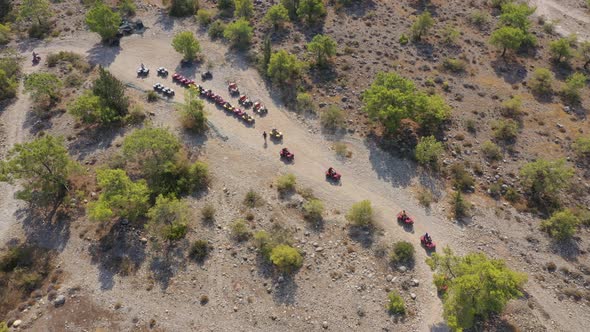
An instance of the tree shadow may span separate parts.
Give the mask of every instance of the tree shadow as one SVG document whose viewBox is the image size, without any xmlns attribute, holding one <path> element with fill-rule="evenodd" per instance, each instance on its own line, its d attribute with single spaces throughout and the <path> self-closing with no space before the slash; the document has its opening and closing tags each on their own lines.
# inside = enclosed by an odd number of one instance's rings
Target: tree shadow
<svg viewBox="0 0 590 332">
<path fill-rule="evenodd" d="M 97 43 L 91 48 L 87 52 L 87 60 L 92 64 L 97 64 L 106 67 L 113 63 L 116 58 L 121 51 L 122 50 L 120 46 L 108 46 L 101 43 Z"/>
<path fill-rule="evenodd" d="M 366 148 L 369 150 L 369 160 L 379 179 L 386 181 L 395 186 L 402 187 L 407 187 L 411 185 L 412 179 L 417 175 L 416 166 L 412 161 L 394 156 L 378 147 L 374 140 L 367 139 L 364 143 Z"/>
<path fill-rule="evenodd" d="M 353 226 L 349 226 L 348 233 L 349 237 L 354 241 L 359 243 L 362 247 L 366 248 L 370 248 L 374 244 L 376 231 L 374 227 L 361 226 L 357 226 L 351 225 Z"/>
<path fill-rule="evenodd" d="M 99 270 L 99 279 L 101 290 L 110 290 L 114 285 L 114 275 L 127 275 L 136 271 L 146 258 L 145 245 L 140 241 L 139 232 L 130 224 L 125 225 L 120 221 L 116 221 L 110 228 L 107 234 L 102 237 L 98 242 L 91 244 L 88 250 L 91 257 L 91 263 L 97 265 Z"/>
<path fill-rule="evenodd" d="M 166 31 L 168 32 L 173 30 L 175 25 L 175 20 L 163 9 L 157 14 L 157 18 L 155 24 L 161 26 L 162 30 Z"/>
<path fill-rule="evenodd" d="M 414 45 L 414 46 L 417 53 L 417 56 L 423 58 L 423 59 L 434 60 L 434 57 L 435 49 L 434 45 L 424 40 L 420 40 L 422 41 L 416 41 L 411 44 Z"/>
<path fill-rule="evenodd" d="M 185 61 L 181 61 L 175 68 L 175 72 L 180 74 L 187 78 L 196 80 L 198 72 L 202 64 L 201 62 L 193 61 L 189 62 Z M 176 84 L 179 85 L 178 81 Z M 200 79 L 200 74 L 198 78 Z"/>
<path fill-rule="evenodd" d="M 34 244 L 40 247 L 54 249 L 59 251 L 63 251 L 71 235 L 70 226 L 72 219 L 67 215 L 58 211 L 54 208 L 50 210 L 44 210 L 32 207 L 18 209 L 15 213 L 17 220 L 21 220 L 26 239 L 26 243 L 30 244 Z"/>
<path fill-rule="evenodd" d="M 179 271 L 183 271 L 186 270 L 186 260 L 183 253 L 188 246 L 188 240 L 185 239 L 172 246 L 166 245 L 167 247 L 160 250 L 156 248 L 156 251 L 161 253 L 160 255 L 156 255 L 152 257 L 149 268 L 155 281 L 159 283 L 162 290 L 165 290 L 169 287 L 171 278 Z"/>
<path fill-rule="evenodd" d="M 556 79 L 561 80 L 565 80 L 571 75 L 574 73 L 574 70 L 569 63 L 565 62 L 563 62 L 551 61 L 551 70 L 554 74 Z"/>
<path fill-rule="evenodd" d="M 505 59 L 499 56 L 496 60 L 492 61 L 491 65 L 496 75 L 502 78 L 506 82 L 510 84 L 514 84 L 522 82 L 527 76 L 528 71 L 525 66 L 517 62 L 509 62 Z"/>
<path fill-rule="evenodd" d="M 224 59 L 226 63 L 230 64 L 232 69 L 237 69 L 241 71 L 245 71 L 251 68 L 252 64 L 248 56 L 248 51 L 238 48 L 232 47 L 224 54 Z"/>
<path fill-rule="evenodd" d="M 92 126 L 87 128 L 84 130 L 80 131 L 78 137 L 68 146 L 72 154 L 77 155 L 77 160 L 81 161 L 90 156 L 94 155 L 97 150 L 106 150 L 110 148 L 113 142 L 118 137 L 125 135 L 125 128 L 117 127 L 106 127 Z"/>
<path fill-rule="evenodd" d="M 577 257 L 582 254 L 578 242 L 573 238 L 568 240 L 558 241 L 553 241 L 551 244 L 551 250 L 556 254 L 568 261 L 577 261 Z"/>
<path fill-rule="evenodd" d="M 338 11 L 350 16 L 357 16 L 362 17 L 366 15 L 367 13 L 372 11 L 376 6 L 374 0 L 365 0 L 361 1 L 355 1 L 351 2 L 348 6 L 344 6 Z"/>
<path fill-rule="evenodd" d="M 291 305 L 295 304 L 298 287 L 297 283 L 295 283 L 293 276 L 290 274 L 284 274 L 279 276 L 273 294 L 273 298 L 275 302 L 286 305 Z"/>
<path fill-rule="evenodd" d="M 313 66 L 309 71 L 309 76 L 314 85 L 326 84 L 334 81 L 338 78 L 338 74 L 336 70 L 334 65 L 330 65 L 323 67 Z"/>
<path fill-rule="evenodd" d="M 443 322 L 442 322 L 432 325 L 429 326 L 429 331 L 432 332 L 449 332 L 450 330 L 448 326 Z"/>
</svg>

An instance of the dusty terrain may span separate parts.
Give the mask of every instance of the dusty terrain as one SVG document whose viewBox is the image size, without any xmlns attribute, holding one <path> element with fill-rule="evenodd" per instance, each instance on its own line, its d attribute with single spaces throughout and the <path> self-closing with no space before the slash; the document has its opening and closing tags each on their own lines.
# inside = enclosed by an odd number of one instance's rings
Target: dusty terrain
<svg viewBox="0 0 590 332">
<path fill-rule="evenodd" d="M 376 71 L 396 68 L 411 77 L 425 64 L 396 54 L 371 64 L 364 56 L 344 55 L 338 58 L 338 67 L 346 59 L 355 69 L 337 82 L 315 91 L 318 101 L 341 102 L 343 96 L 349 99 L 352 132 L 342 138 L 352 151 L 352 159 L 339 159 L 331 149 L 333 137 L 322 133 L 316 121 L 288 111 L 266 85 L 258 73 L 224 44 L 211 42 L 203 32 L 199 33 L 205 59 L 201 67 L 179 68 L 180 57 L 169 45 L 174 32 L 193 27 L 192 20 L 170 20 L 156 9 L 144 7 L 138 13 L 149 28 L 146 33 L 124 38 L 119 49 L 102 47 L 95 35 L 76 29 L 48 42 L 18 45 L 25 56 L 33 49 L 43 55 L 65 49 L 85 55 L 90 62 L 107 66 L 119 79 L 136 87 L 128 89 L 137 99 L 158 80 L 153 74 L 144 80 L 136 78 L 134 69 L 141 61 L 153 69 L 163 66 L 192 77 L 210 65 L 215 78 L 203 84 L 228 98 L 227 81 L 236 81 L 245 93 L 263 101 L 270 109 L 268 116 L 256 119 L 254 128 L 247 127 L 210 104 L 206 105 L 213 128 L 205 138 L 182 134 L 173 104 L 162 101 L 145 107 L 154 125 L 168 127 L 182 137 L 188 146 L 210 164 L 215 179 L 204 197 L 190 199 L 196 211 L 210 201 L 217 207 L 216 225 L 202 225 L 196 215 L 189 239 L 207 238 L 216 249 L 202 266 L 180 257 L 163 257 L 150 241 L 145 245 L 139 240 L 147 235 L 135 225 L 113 227 L 104 241 L 98 238 L 102 228 L 81 217 L 70 224 L 41 225 L 25 223 L 21 214 L 15 213 L 23 204 L 11 198 L 15 188 L 2 184 L 0 234 L 2 243 L 27 239 L 59 251 L 58 264 L 65 274 L 59 291 L 68 296 L 64 306 L 55 308 L 43 299 L 24 311 L 15 311 L 10 317 L 24 320 L 23 328 L 33 331 L 136 330 L 149 330 L 150 320 L 155 319 L 154 329 L 166 331 L 195 330 L 227 331 L 320 330 L 324 328 L 337 331 L 356 330 L 422 331 L 443 329 L 442 310 L 424 260 L 427 256 L 419 247 L 418 235 L 428 230 L 440 247 L 449 245 L 459 253 L 479 250 L 506 259 L 511 267 L 529 273 L 526 298 L 512 303 L 503 319 L 520 330 L 582 331 L 590 317 L 587 302 L 565 298 L 559 291 L 565 285 L 588 285 L 579 272 L 589 265 L 587 230 L 583 230 L 575 257 L 561 258 L 548 239 L 538 234 L 538 218 L 518 212 L 507 204 L 478 194 L 471 197 L 477 206 L 477 214 L 466 224 L 449 221 L 443 183 L 418 170 L 412 161 L 392 157 L 364 137 L 369 127 L 359 114 L 355 119 L 359 92 L 367 86 Z M 228 224 L 249 211 L 240 203 L 249 188 L 254 188 L 264 197 L 265 205 L 253 210 L 253 227 L 267 229 L 277 222 L 294 232 L 295 244 L 306 253 L 304 267 L 290 280 L 271 274 L 248 244 L 238 244 L 229 238 Z M 97 160 L 97 165 L 106 162 L 130 127 L 96 137 L 84 132 L 67 113 L 45 123 L 46 133 L 77 137 L 70 144 L 70 151 L 81 162 Z M 282 200 L 270 186 L 279 173 L 294 172 L 301 188 L 312 188 L 315 195 L 325 201 L 329 212 L 320 230 L 307 224 L 298 211 L 299 197 Z M 369 244 L 350 239 L 343 215 L 352 203 L 368 198 L 379 212 L 380 229 Z M 3 153 L 12 145 L 31 137 L 27 115 L 30 101 L 22 92 L 18 100 L 2 111 Z M 392 269 L 383 258 L 376 257 L 375 248 L 405 239 L 418 248 L 415 267 L 407 272 Z M 486 92 L 489 108 L 495 107 L 488 96 L 499 95 L 506 99 L 513 91 L 511 78 L 489 67 L 474 66 L 475 75 L 468 78 Z M 384 309 L 388 289 L 399 289 L 412 312 L 404 321 L 394 322 Z M 462 93 L 465 100 L 452 102 L 456 112 L 469 113 L 480 106 L 481 98 L 463 86 L 464 77 L 457 77 L 453 94 Z M 588 123 L 569 119 L 556 103 L 542 106 L 549 121 L 564 121 L 573 133 Z M 330 12 L 324 29 L 338 38 L 337 22 L 347 21 L 353 31 L 362 32 L 366 22 Z M 413 199 L 417 183 L 430 187 L 439 195 L 439 203 L 426 210 Z M 517 149 L 530 148 L 527 158 L 532 158 L 536 142 L 546 154 L 563 153 L 560 146 L 548 150 L 546 142 L 524 135 Z M 418 221 L 411 232 L 404 230 L 393 219 L 401 208 L 411 211 Z M 286 134 L 283 144 L 264 143 L 260 133 L 276 126 Z M 340 187 L 325 182 L 323 170 L 332 165 L 345 175 Z M 277 159 L 281 146 L 286 146 L 297 154 L 294 164 L 284 164 Z M 129 272 L 114 266 L 113 259 L 129 256 L 135 267 Z M 394 5 L 388 23 L 415 9 Z M 560 12 L 584 23 L 588 16 L 579 8 Z M 538 8 L 551 13 L 569 3 L 557 6 L 546 0 Z M 398 50 L 395 44 L 391 53 L 413 55 L 421 50 Z M 549 261 L 556 262 L 560 270 L 550 273 L 544 268 Z M 473 54 L 473 61 L 484 64 L 485 52 Z M 25 73 L 43 70 L 25 61 Z M 175 101 L 182 102 L 182 88 L 176 87 Z M 484 130 L 469 141 L 486 140 Z M 506 172 L 518 169 L 519 163 L 505 165 Z M 396 29 L 390 45 L 401 35 L 400 26 Z M 463 130 L 458 126 L 451 129 L 450 137 Z M 201 305 L 201 295 L 208 295 L 209 303 Z M 186 253 L 187 241 L 178 248 Z M 365 37 L 353 36 L 352 40 L 362 41 Z M 527 99 L 527 106 L 539 104 Z M 576 28 L 563 23 L 562 29 Z M 389 11 L 375 10 L 378 16 Z M 420 285 L 411 286 L 414 277 Z M 387 3 L 373 4 L 390 8 Z"/>
</svg>

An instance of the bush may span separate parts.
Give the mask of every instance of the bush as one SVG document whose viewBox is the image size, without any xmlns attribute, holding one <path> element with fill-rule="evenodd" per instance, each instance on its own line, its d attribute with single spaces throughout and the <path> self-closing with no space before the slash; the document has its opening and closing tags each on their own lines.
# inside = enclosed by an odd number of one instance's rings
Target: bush
<svg viewBox="0 0 590 332">
<path fill-rule="evenodd" d="M 400 40 L 398 40 L 401 45 L 405 45 L 409 43 L 409 39 L 407 35 L 403 33 L 402 33 L 399 39 Z"/>
<path fill-rule="evenodd" d="M 153 235 L 169 242 L 174 242 L 184 238 L 188 230 L 188 223 L 190 219 L 190 209 L 188 203 L 177 199 L 173 197 L 166 197 L 159 195 L 156 199 L 154 206 L 148 211 L 147 215 L 149 219 L 148 228 Z"/>
<path fill-rule="evenodd" d="M 85 80 L 85 78 L 81 75 L 75 72 L 72 73 L 65 77 L 64 82 L 64 86 L 66 87 L 73 88 L 77 88 L 81 87 Z"/>
<path fill-rule="evenodd" d="M 345 115 L 342 109 L 335 105 L 330 105 L 325 111 L 320 112 L 320 121 L 323 127 L 330 130 L 335 130 L 339 129 L 344 128 L 345 124 Z"/>
<path fill-rule="evenodd" d="M 521 115 L 522 99 L 520 96 L 514 96 L 502 103 L 502 114 L 505 116 L 513 118 L 517 118 Z"/>
<path fill-rule="evenodd" d="M 477 11 L 472 12 L 469 18 L 470 23 L 481 29 L 489 23 L 491 19 L 489 14 L 485 12 L 480 10 L 475 10 Z"/>
<path fill-rule="evenodd" d="M 534 73 L 529 84 L 531 90 L 535 93 L 539 95 L 551 94 L 553 92 L 552 83 L 553 85 L 554 76 L 552 72 L 545 68 L 537 68 Z"/>
<path fill-rule="evenodd" d="M 466 68 L 467 65 L 463 60 L 451 58 L 446 58 L 443 60 L 443 64 L 442 64 L 444 69 L 451 72 L 456 73 L 464 72 Z"/>
<path fill-rule="evenodd" d="M 215 207 L 211 204 L 206 204 L 201 210 L 201 212 L 202 220 L 206 222 L 212 222 L 215 218 L 215 211 L 216 213 Z"/>
<path fill-rule="evenodd" d="M 511 142 L 517 138 L 518 134 L 518 125 L 515 121 L 508 119 L 510 120 L 499 120 L 493 123 L 492 128 L 494 130 L 493 134 L 496 139 L 503 141 L 507 143 Z"/>
<path fill-rule="evenodd" d="M 573 148 L 576 154 L 579 158 L 590 158 L 590 137 L 581 137 L 577 138 L 573 145 Z"/>
<path fill-rule="evenodd" d="M 428 208 L 435 199 L 431 191 L 424 187 L 422 187 L 418 190 L 417 194 L 417 198 L 420 204 L 423 206 Z"/>
<path fill-rule="evenodd" d="M 214 39 L 223 37 L 226 26 L 221 20 L 216 20 L 210 25 L 208 30 L 208 34 L 211 39 Z"/>
<path fill-rule="evenodd" d="M 394 244 L 392 253 L 390 255 L 390 259 L 392 263 L 410 264 L 414 259 L 414 255 L 415 251 L 414 246 L 410 243 L 405 241 L 401 241 Z"/>
<path fill-rule="evenodd" d="M 259 206 L 261 206 L 263 203 L 262 197 L 254 190 L 250 189 L 246 194 L 244 201 L 244 204 L 249 207 L 252 208 Z"/>
<path fill-rule="evenodd" d="M 298 112 L 315 112 L 315 107 L 313 103 L 313 100 L 310 94 L 306 93 L 298 93 L 296 99 L 296 108 Z"/>
<path fill-rule="evenodd" d="M 481 149 L 483 154 L 486 159 L 493 161 L 497 161 L 502 159 L 502 153 L 501 149 L 497 145 L 490 141 L 485 141 L 482 145 Z"/>
<path fill-rule="evenodd" d="M 276 182 L 277 190 L 282 193 L 290 192 L 295 190 L 296 180 L 296 179 L 295 175 L 291 174 L 286 174 L 279 177 Z"/>
<path fill-rule="evenodd" d="M 18 85 L 14 77 L 10 77 L 3 69 L 0 69 L 0 101 L 3 101 L 15 97 L 17 91 Z"/>
<path fill-rule="evenodd" d="M 453 184 L 458 190 L 462 190 L 464 191 L 468 190 L 475 185 L 474 179 L 469 172 L 466 171 L 463 164 L 456 163 L 452 165 L 450 170 L 453 178 Z"/>
<path fill-rule="evenodd" d="M 546 220 L 541 223 L 541 229 L 557 240 L 566 240 L 570 238 L 575 234 L 580 222 L 578 218 L 572 211 L 568 209 L 553 213 L 550 218 L 551 219 Z"/>
<path fill-rule="evenodd" d="M 422 36 L 426 34 L 431 29 L 434 24 L 434 20 L 433 20 L 431 15 L 429 11 L 424 11 L 416 20 L 413 24 L 411 28 L 412 34 L 414 40 L 421 40 Z"/>
<path fill-rule="evenodd" d="M 297 249 L 285 244 L 280 244 L 282 245 L 278 245 L 271 250 L 270 257 L 271 262 L 280 270 L 284 272 L 291 272 L 297 269 L 301 266 L 303 262 L 303 258 Z"/>
<path fill-rule="evenodd" d="M 207 26 L 212 23 L 212 18 L 213 14 L 209 11 L 204 9 L 199 9 L 197 12 L 196 17 L 198 22 L 203 26 Z"/>
<path fill-rule="evenodd" d="M 146 93 L 148 103 L 149 102 L 154 102 L 158 100 L 159 99 L 158 95 L 155 91 L 151 90 Z"/>
<path fill-rule="evenodd" d="M 231 235 L 235 240 L 240 241 L 244 241 L 248 239 L 252 235 L 247 223 L 242 219 L 237 219 L 232 223 L 230 227 Z"/>
<path fill-rule="evenodd" d="M 207 121 L 207 117 L 204 109 L 204 103 L 199 99 L 192 99 L 187 102 L 182 106 L 181 121 L 182 127 L 186 129 L 195 133 L 202 133 L 208 129 Z"/>
<path fill-rule="evenodd" d="M 245 18 L 241 18 L 236 21 L 227 25 L 224 31 L 223 36 L 231 42 L 233 46 L 240 48 L 246 48 L 250 44 L 253 34 L 253 29 Z"/>
<path fill-rule="evenodd" d="M 444 150 L 441 142 L 438 142 L 434 136 L 428 136 L 426 137 L 421 137 L 417 145 L 416 144 L 415 156 L 416 160 L 422 165 L 427 166 L 437 167 L 439 158 L 442 154 Z"/>
<path fill-rule="evenodd" d="M 452 195 L 451 205 L 452 205 L 453 212 L 455 219 L 460 219 L 469 215 L 469 210 L 471 209 L 471 205 L 469 202 L 465 201 L 462 194 L 461 195 L 461 191 L 457 191 L 456 193 Z"/>
<path fill-rule="evenodd" d="M 317 199 L 309 199 L 303 206 L 304 214 L 307 219 L 314 222 L 317 222 L 322 220 L 322 215 L 324 211 L 324 206 L 321 200 Z"/>
<path fill-rule="evenodd" d="M 86 72 L 90 70 L 90 65 L 86 62 L 82 56 L 76 53 L 68 51 L 61 51 L 57 53 L 52 53 L 48 54 L 46 62 L 49 67 L 54 67 L 61 63 L 69 63 L 75 68 L 81 71 Z"/>
<path fill-rule="evenodd" d="M 300 0 L 297 9 L 297 16 L 301 19 L 305 18 L 306 22 L 309 24 L 316 22 L 318 18 L 324 16 L 326 13 L 326 11 L 322 0 Z"/>
<path fill-rule="evenodd" d="M 179 53 L 183 55 L 183 61 L 193 61 L 201 49 L 200 44 L 193 33 L 189 31 L 184 31 L 176 34 L 172 41 L 172 45 L 175 50 Z"/>
<path fill-rule="evenodd" d="M 392 314 L 396 314 L 403 315 L 406 313 L 405 303 L 402 297 L 396 292 L 390 292 L 388 295 L 389 303 L 388 301 L 387 307 L 388 311 Z"/>
<path fill-rule="evenodd" d="M 570 60 L 574 55 L 573 51 L 570 45 L 570 41 L 566 38 L 561 38 L 558 40 L 549 43 L 550 50 L 553 60 L 560 62 L 564 61 L 566 62 Z"/>
<path fill-rule="evenodd" d="M 580 90 L 586 86 L 586 82 L 587 78 L 584 74 L 580 73 L 575 73 L 566 79 L 566 83 L 561 92 L 566 102 L 573 103 L 579 103 L 581 99 L 580 94 Z"/>
<path fill-rule="evenodd" d="M 352 205 L 345 218 L 353 225 L 362 227 L 371 226 L 374 222 L 375 217 L 373 209 L 369 200 L 365 200 L 356 203 Z"/>
<path fill-rule="evenodd" d="M 539 159 L 525 164 L 520 170 L 521 181 L 526 191 L 536 200 L 540 202 L 547 200 L 552 201 L 559 192 L 563 189 L 569 188 L 571 179 L 574 174 L 573 169 L 565 166 L 565 160 L 547 161 L 543 159 Z"/>
<path fill-rule="evenodd" d="M 240 18 L 250 19 L 253 14 L 254 10 L 253 5 L 251 0 L 234 0 L 234 8 L 235 6 L 234 15 L 235 17 Z"/>
<path fill-rule="evenodd" d="M 8 25 L 4 25 L 0 23 L 0 45 L 2 45 L 7 44 L 10 40 L 10 28 Z"/>
<path fill-rule="evenodd" d="M 208 241 L 204 240 L 197 240 L 192 243 L 192 244 L 189 251 L 189 256 L 193 259 L 199 262 L 202 262 L 208 255 L 211 250 L 211 246 L 209 245 Z"/>
<path fill-rule="evenodd" d="M 198 0 L 172 0 L 170 5 L 169 12 L 170 16 L 179 17 L 183 17 L 190 16 L 194 15 L 198 7 Z"/>
</svg>

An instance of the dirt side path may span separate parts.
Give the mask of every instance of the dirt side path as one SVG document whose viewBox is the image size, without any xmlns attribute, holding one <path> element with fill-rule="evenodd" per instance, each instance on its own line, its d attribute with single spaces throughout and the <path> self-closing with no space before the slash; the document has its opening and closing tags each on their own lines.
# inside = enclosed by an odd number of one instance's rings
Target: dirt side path
<svg viewBox="0 0 590 332">
<path fill-rule="evenodd" d="M 556 21 L 556 31 L 562 35 L 569 35 L 573 33 L 577 34 L 581 40 L 590 40 L 590 10 L 579 6 L 583 1 L 561 0 L 562 1 L 551 0 L 529 0 L 530 4 L 537 7 L 536 15 L 545 17 L 551 21 Z"/>
</svg>

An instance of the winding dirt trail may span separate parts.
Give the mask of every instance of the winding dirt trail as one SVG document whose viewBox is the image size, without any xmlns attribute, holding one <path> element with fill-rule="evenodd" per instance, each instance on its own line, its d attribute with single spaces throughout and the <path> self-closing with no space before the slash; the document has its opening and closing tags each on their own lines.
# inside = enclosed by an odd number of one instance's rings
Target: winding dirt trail
<svg viewBox="0 0 590 332">
<path fill-rule="evenodd" d="M 556 21 L 556 31 L 560 34 L 565 36 L 574 33 L 578 35 L 579 39 L 584 40 L 590 40 L 590 10 L 579 9 L 573 8 L 563 1 L 547 0 L 529 0 L 530 4 L 537 7 L 536 14 L 538 16 L 543 16 L 552 21 Z"/>
</svg>

